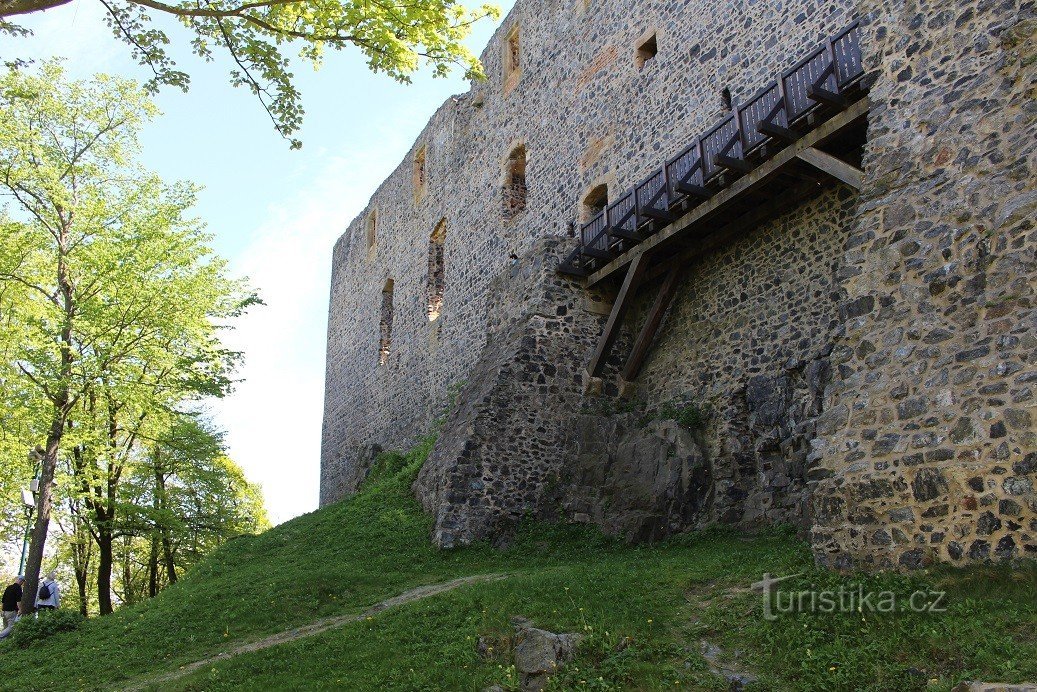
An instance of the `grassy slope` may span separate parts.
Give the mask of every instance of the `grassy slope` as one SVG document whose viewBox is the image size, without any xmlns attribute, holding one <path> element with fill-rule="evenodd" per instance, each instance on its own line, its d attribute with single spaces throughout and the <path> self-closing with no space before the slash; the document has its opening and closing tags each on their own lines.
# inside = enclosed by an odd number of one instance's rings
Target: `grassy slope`
<svg viewBox="0 0 1037 692">
<path fill-rule="evenodd" d="M 510 616 L 520 614 L 549 629 L 587 634 L 578 658 L 553 681 L 559 689 L 726 689 L 725 682 L 709 673 L 698 643 L 704 638 L 730 652 L 740 651 L 740 664 L 760 675 L 759 689 L 945 689 L 965 677 L 1014 681 L 1037 679 L 1037 570 L 944 571 L 906 578 L 893 575 L 844 578 L 815 570 L 805 544 L 780 531 L 747 540 L 720 532 L 674 539 L 656 547 L 626 547 L 587 530 L 529 525 L 504 553 L 480 546 L 449 552 L 435 551 L 428 542 L 430 523 L 410 496 L 408 487 L 422 456 L 419 451 L 403 471 L 387 473 L 358 497 L 289 522 L 260 536 L 234 540 L 161 596 L 24 651 L 3 645 L 4 689 L 110 688 L 145 674 L 161 672 L 214 654 L 231 644 L 331 615 L 355 612 L 409 587 L 473 573 L 508 572 L 506 581 L 479 584 L 390 610 L 324 634 L 216 664 L 175 683 L 176 689 L 480 689 L 497 681 L 507 686 L 516 680 L 507 655 Z M 759 596 L 742 590 L 764 572 L 804 575 L 786 584 L 793 588 L 858 584 L 905 594 L 919 588 L 948 588 L 950 612 L 940 615 L 794 615 L 764 622 Z M 481 635 L 497 640 L 497 653 L 486 661 L 476 655 L 475 640 Z M 629 636 L 630 646 L 616 646 Z"/>
</svg>

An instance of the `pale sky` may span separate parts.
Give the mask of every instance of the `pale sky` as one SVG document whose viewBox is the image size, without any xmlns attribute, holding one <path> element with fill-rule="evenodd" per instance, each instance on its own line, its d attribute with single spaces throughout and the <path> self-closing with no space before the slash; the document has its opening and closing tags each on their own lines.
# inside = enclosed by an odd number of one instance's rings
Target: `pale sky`
<svg viewBox="0 0 1037 692">
<path fill-rule="evenodd" d="M 231 455 L 263 489 L 272 522 L 279 523 L 317 507 L 327 309 L 331 246 L 384 178 L 396 167 L 432 114 L 448 96 L 466 91 L 469 85 L 457 74 L 446 80 L 419 73 L 411 85 L 399 85 L 382 75 L 370 75 L 360 52 L 353 50 L 329 54 L 319 73 L 300 63 L 294 69 L 306 112 L 302 151 L 289 151 L 287 143 L 278 136 L 258 102 L 245 90 L 232 88 L 227 80 L 230 59 L 218 52 L 214 63 L 205 63 L 189 54 L 190 34 L 177 24 L 163 22 L 171 39 L 170 54 L 193 76 L 190 94 L 165 88 L 156 99 L 163 113 L 143 133 L 143 163 L 167 180 L 186 179 L 205 186 L 196 210 L 215 236 L 216 251 L 230 260 L 233 273 L 248 277 L 266 303 L 239 322 L 227 345 L 244 351 L 246 359 L 235 393 L 212 407 L 217 420 L 227 430 Z M 21 24 L 35 31 L 33 38 L 2 38 L 0 60 L 64 56 L 70 74 L 78 79 L 100 71 L 145 80 L 149 74 L 135 64 L 126 45 L 112 37 L 97 0 L 74 0 L 70 4 L 22 19 Z M 476 53 L 481 51 L 496 25 L 483 21 L 468 42 Z M 496 2 L 505 13 L 514 0 Z"/>
</svg>

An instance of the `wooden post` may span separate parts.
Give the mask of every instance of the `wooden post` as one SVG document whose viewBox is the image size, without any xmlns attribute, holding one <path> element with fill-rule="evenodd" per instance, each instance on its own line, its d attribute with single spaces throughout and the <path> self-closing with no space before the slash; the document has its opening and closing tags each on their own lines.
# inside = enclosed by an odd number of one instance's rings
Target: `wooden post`
<svg viewBox="0 0 1037 692">
<path fill-rule="evenodd" d="M 618 335 L 621 323 L 630 303 L 629 299 L 634 294 L 643 277 L 647 262 L 646 255 L 640 254 L 630 264 L 599 341 L 588 366 L 588 372 L 591 377 L 599 377 L 606 358 Z"/>
<path fill-rule="evenodd" d="M 675 261 L 669 270 L 659 291 L 648 315 L 635 341 L 630 355 L 622 373 L 622 379 L 627 382 L 631 382 L 637 377 L 667 308 L 672 300 L 676 290 L 677 282 L 680 273 L 681 263 Z"/>
</svg>

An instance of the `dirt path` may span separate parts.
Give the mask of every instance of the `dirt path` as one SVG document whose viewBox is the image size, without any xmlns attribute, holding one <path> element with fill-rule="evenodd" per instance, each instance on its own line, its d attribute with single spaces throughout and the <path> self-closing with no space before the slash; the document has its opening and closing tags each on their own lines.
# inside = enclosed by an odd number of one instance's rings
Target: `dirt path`
<svg viewBox="0 0 1037 692">
<path fill-rule="evenodd" d="M 237 656 L 262 650 L 307 637 L 314 636 L 335 628 L 366 618 L 389 608 L 420 600 L 444 593 L 465 585 L 505 579 L 507 575 L 491 574 L 464 577 L 449 581 L 414 588 L 379 603 L 359 613 L 321 619 L 307 625 L 286 630 L 266 637 L 241 644 L 214 656 L 187 664 L 174 671 L 140 680 L 122 689 L 133 692 L 176 680 L 209 665 L 231 659 Z"/>
</svg>

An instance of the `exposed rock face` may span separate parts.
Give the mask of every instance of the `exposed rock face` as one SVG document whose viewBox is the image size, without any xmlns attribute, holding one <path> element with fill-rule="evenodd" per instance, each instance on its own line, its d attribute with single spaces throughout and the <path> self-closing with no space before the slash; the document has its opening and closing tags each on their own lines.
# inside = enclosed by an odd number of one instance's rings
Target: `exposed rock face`
<svg viewBox="0 0 1037 692">
<path fill-rule="evenodd" d="M 673 421 L 653 421 L 642 424 L 641 414 L 607 416 L 584 414 L 574 418 L 574 437 L 579 441 L 579 452 L 562 473 L 562 507 L 565 515 L 575 521 L 597 524 L 609 533 L 623 536 L 632 541 L 656 539 L 695 525 L 708 516 L 713 480 L 709 464 L 693 434 Z"/>
<path fill-rule="evenodd" d="M 635 541 L 659 539 L 669 534 L 718 522 L 756 529 L 762 524 L 793 523 L 805 530 L 810 527 L 806 516 L 810 447 L 821 406 L 821 394 L 831 375 L 826 358 L 818 358 L 807 364 L 794 363 L 781 375 L 752 377 L 744 388 L 733 392 L 727 405 L 705 420 L 702 429 L 689 429 L 672 420 L 653 419 L 651 411 L 611 415 L 584 414 L 574 419 L 574 436 L 580 447 L 574 463 L 566 467 L 560 481 L 563 515 L 575 521 L 597 524 L 607 532 Z"/>
</svg>

